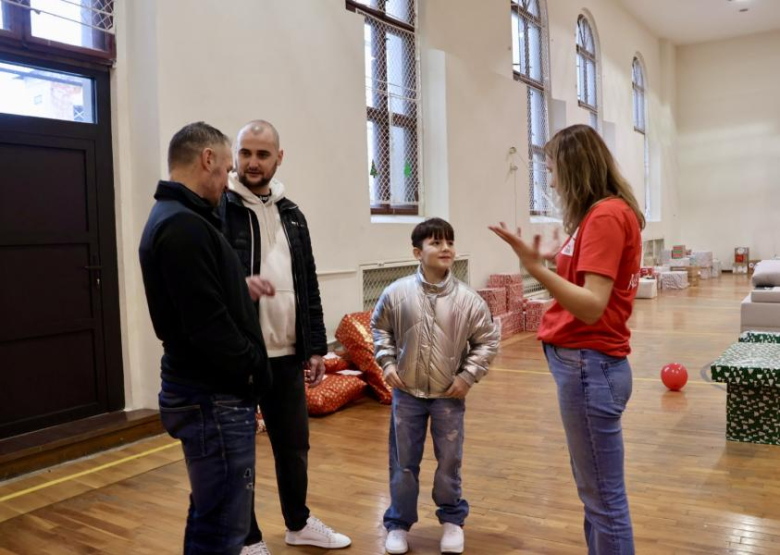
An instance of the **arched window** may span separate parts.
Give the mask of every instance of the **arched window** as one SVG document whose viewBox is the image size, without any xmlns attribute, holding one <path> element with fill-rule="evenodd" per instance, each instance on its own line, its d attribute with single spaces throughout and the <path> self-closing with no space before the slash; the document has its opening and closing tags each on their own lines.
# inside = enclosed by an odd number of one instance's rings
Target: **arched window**
<svg viewBox="0 0 780 555">
<path fill-rule="evenodd" d="M 647 135 L 646 79 L 643 64 L 639 57 L 635 56 L 632 63 L 633 117 L 633 123 L 635 131 L 642 134 L 643 138 L 644 177 L 645 193 L 645 201 L 644 216 L 649 220 L 657 215 L 657 211 L 654 205 L 654 196 L 650 177 L 649 146 Z"/>
<path fill-rule="evenodd" d="M 579 105 L 590 112 L 590 123 L 594 128 L 598 128 L 598 103 L 597 54 L 596 43 L 591 25 L 585 15 L 580 15 L 577 22 L 576 44 L 577 66 L 577 89 Z"/>
<path fill-rule="evenodd" d="M 527 85 L 529 185 L 529 201 L 531 215 L 548 215 L 552 213 L 543 148 L 548 139 L 547 99 L 549 92 L 549 66 L 547 52 L 547 36 L 545 7 L 542 0 L 510 0 L 512 25 L 513 67 L 515 79 Z"/>
</svg>

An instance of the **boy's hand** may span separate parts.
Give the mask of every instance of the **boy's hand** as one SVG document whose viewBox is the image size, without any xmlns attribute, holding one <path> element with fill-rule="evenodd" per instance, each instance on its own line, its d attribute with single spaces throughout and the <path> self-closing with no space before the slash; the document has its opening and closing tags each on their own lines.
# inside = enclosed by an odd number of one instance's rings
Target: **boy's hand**
<svg viewBox="0 0 780 555">
<path fill-rule="evenodd" d="M 466 381 L 460 377 L 456 376 L 452 384 L 446 392 L 445 395 L 446 397 L 459 399 L 464 399 L 467 395 L 469 393 L 470 387 Z"/>
<path fill-rule="evenodd" d="M 392 387 L 401 389 L 405 388 L 405 385 L 398 375 L 396 366 L 392 366 L 386 370 L 384 377 L 387 384 Z"/>
</svg>

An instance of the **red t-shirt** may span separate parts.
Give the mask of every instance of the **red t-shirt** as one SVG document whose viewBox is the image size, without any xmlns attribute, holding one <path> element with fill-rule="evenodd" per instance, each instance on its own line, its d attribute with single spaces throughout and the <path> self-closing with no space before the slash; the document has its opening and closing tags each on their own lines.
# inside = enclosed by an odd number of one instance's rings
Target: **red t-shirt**
<svg viewBox="0 0 780 555">
<path fill-rule="evenodd" d="M 638 286 L 641 254 L 641 234 L 638 220 L 634 212 L 622 199 L 612 198 L 599 203 L 588 212 L 579 227 L 563 246 L 556 258 L 558 275 L 582 287 L 586 273 L 594 273 L 611 278 L 614 283 L 609 301 L 600 320 L 594 324 L 588 325 L 577 319 L 556 301 L 543 318 L 537 337 L 545 342 L 564 348 L 591 349 L 616 357 L 623 357 L 630 353 L 630 332 L 627 325 L 632 309 Z"/>
</svg>

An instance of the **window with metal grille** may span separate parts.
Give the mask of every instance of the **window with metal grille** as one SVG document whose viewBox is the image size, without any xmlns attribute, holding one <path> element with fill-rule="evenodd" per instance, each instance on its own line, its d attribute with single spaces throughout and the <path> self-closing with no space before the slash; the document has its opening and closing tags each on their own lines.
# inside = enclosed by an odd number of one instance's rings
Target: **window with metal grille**
<svg viewBox="0 0 780 555">
<path fill-rule="evenodd" d="M 513 68 L 515 79 L 526 84 L 527 88 L 528 136 L 529 201 L 530 213 L 534 215 L 553 215 L 553 209 L 547 180 L 544 147 L 548 139 L 548 101 L 549 62 L 547 44 L 546 9 L 543 0 L 510 0 L 512 28 Z"/>
<path fill-rule="evenodd" d="M 597 70 L 597 56 L 596 45 L 591 25 L 584 15 L 580 15 L 577 22 L 576 43 L 577 81 L 578 104 L 590 112 L 589 124 L 593 127 L 598 129 Z"/>
<path fill-rule="evenodd" d="M 367 127 L 368 157 L 366 170 L 368 179 L 372 214 L 419 215 L 422 202 L 421 159 L 421 130 L 419 64 L 416 31 L 416 0 L 346 0 L 346 7 L 364 16 Z"/>
<path fill-rule="evenodd" d="M 362 267 L 362 305 L 364 311 L 372 311 L 385 288 L 397 280 L 414 274 L 418 271 L 419 261 L 405 261 L 396 263 L 376 264 Z M 469 259 L 464 257 L 455 259 L 451 270 L 454 277 L 464 283 L 469 284 Z"/>
<path fill-rule="evenodd" d="M 635 131 L 645 134 L 646 129 L 645 108 L 645 83 L 644 72 L 641 63 L 637 57 L 634 57 L 632 65 L 633 108 L 633 118 Z"/>
<path fill-rule="evenodd" d="M 650 179 L 649 151 L 649 147 L 647 135 L 646 82 L 644 69 L 639 57 L 634 57 L 632 65 L 633 114 L 634 130 L 643 135 L 644 185 L 645 183 L 645 205 L 644 214 L 646 219 L 650 219 L 653 209 L 652 202 L 653 198 Z"/>
<path fill-rule="evenodd" d="M 2 25 L 0 25 L 0 42 L 25 50 L 64 55 L 68 57 L 111 63 L 115 58 L 113 0 L 0 0 L 0 11 L 2 15 Z"/>
</svg>

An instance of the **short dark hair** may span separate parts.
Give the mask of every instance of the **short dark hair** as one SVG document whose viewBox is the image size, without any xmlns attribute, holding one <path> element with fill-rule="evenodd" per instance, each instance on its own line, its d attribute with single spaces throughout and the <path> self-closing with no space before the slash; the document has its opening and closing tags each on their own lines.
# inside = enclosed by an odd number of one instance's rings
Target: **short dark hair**
<svg viewBox="0 0 780 555">
<path fill-rule="evenodd" d="M 168 153 L 168 165 L 169 171 L 175 167 L 190 164 L 204 149 L 220 145 L 230 145 L 230 139 L 219 130 L 202 121 L 186 125 L 173 136 L 169 144 Z"/>
<path fill-rule="evenodd" d="M 418 224 L 413 230 L 411 236 L 412 244 L 415 248 L 422 249 L 423 242 L 427 239 L 431 238 L 441 240 L 454 241 L 454 229 L 448 222 L 440 218 L 430 218 Z"/>
</svg>

